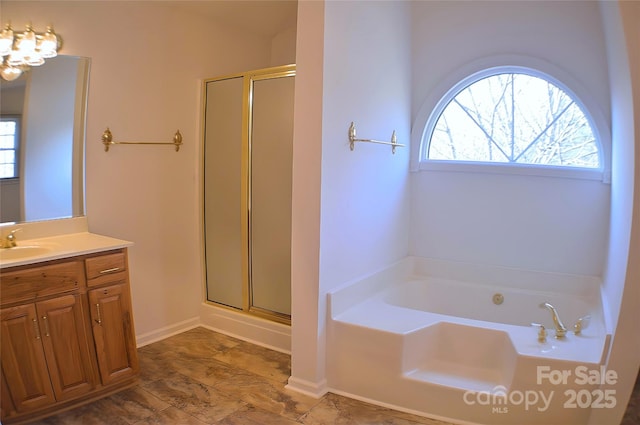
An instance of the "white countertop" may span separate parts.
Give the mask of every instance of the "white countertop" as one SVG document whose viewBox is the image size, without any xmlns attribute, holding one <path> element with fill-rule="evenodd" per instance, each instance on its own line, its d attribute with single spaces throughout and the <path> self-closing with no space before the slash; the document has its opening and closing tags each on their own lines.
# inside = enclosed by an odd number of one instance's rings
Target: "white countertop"
<svg viewBox="0 0 640 425">
<path fill-rule="evenodd" d="M 18 250 L 21 247 L 43 247 L 43 252 L 36 252 L 32 255 L 15 257 L 12 254 L 10 258 L 7 252 L 15 248 L 10 248 L 0 249 L 0 268 L 30 264 L 104 251 L 132 246 L 132 242 L 87 232 L 74 233 L 33 239 L 18 239 L 17 244 Z"/>
</svg>

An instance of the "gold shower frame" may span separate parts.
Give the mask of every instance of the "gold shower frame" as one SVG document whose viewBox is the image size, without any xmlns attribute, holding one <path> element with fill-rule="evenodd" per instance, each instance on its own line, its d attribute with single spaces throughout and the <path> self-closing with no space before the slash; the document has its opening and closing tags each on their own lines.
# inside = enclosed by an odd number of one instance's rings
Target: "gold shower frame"
<svg viewBox="0 0 640 425">
<path fill-rule="evenodd" d="M 296 76 L 296 64 L 265 68 L 241 73 L 231 74 L 205 79 L 202 84 L 201 127 L 201 149 L 204 150 L 205 127 L 205 111 L 207 83 L 235 78 L 243 78 L 242 120 L 241 161 L 240 167 L 241 179 L 241 222 L 245 224 L 241 227 L 242 253 L 241 263 L 242 269 L 242 295 L 243 301 L 242 312 L 273 321 L 289 325 L 291 324 L 291 316 L 286 314 L 261 308 L 253 305 L 252 287 L 251 252 L 251 190 L 250 186 L 251 178 L 251 136 L 252 122 L 253 82 L 263 80 Z M 209 300 L 207 294 L 206 271 L 206 258 L 203 257 L 204 285 L 203 297 L 206 303 L 238 312 L 238 308 Z M 204 171 L 204 155 L 200 155 L 202 159 L 201 168 Z M 204 213 L 202 219 L 204 229 Z M 202 252 L 204 252 L 204 239 Z M 204 198 L 204 190 L 201 195 Z"/>
</svg>

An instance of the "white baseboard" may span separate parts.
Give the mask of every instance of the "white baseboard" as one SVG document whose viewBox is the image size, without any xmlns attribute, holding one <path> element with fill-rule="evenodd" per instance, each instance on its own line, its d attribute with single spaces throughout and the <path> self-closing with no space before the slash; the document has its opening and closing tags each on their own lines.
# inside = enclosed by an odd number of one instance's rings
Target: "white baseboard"
<svg viewBox="0 0 640 425">
<path fill-rule="evenodd" d="M 291 353 L 291 330 L 290 326 L 224 308 L 209 304 L 203 303 L 200 310 L 200 325 L 217 332 L 277 351 L 289 354 Z"/>
<path fill-rule="evenodd" d="M 289 354 L 291 353 L 291 330 L 290 326 L 257 317 L 204 303 L 200 307 L 200 316 L 196 317 L 143 334 L 136 335 L 136 343 L 138 348 L 200 326 L 236 338 L 277 351 Z"/>
<path fill-rule="evenodd" d="M 327 381 L 323 380 L 317 383 L 298 378 L 292 376 L 289 377 L 287 385 L 284 387 L 287 389 L 298 392 L 311 397 L 318 399 L 324 396 L 329 390 L 327 386 Z"/>
<path fill-rule="evenodd" d="M 136 343 L 138 348 L 183 332 L 194 328 L 200 326 L 200 317 L 196 317 L 165 327 L 140 335 L 136 335 Z"/>
</svg>

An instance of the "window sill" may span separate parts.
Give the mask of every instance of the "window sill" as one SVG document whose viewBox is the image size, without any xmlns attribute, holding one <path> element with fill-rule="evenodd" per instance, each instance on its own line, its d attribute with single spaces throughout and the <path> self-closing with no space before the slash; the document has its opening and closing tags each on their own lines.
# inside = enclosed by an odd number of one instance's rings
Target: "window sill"
<svg viewBox="0 0 640 425">
<path fill-rule="evenodd" d="M 472 173 L 482 173 L 531 176 L 592 180 L 599 180 L 606 184 L 610 184 L 610 172 L 604 172 L 600 169 L 593 169 L 572 167 L 540 166 L 520 164 L 473 162 L 438 160 L 420 161 L 417 171 L 438 171 Z"/>
</svg>

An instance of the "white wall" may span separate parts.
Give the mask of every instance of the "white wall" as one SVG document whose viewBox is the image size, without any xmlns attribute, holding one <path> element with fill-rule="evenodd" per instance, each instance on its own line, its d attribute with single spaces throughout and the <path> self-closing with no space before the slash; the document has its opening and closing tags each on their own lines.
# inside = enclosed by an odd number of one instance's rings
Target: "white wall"
<svg viewBox="0 0 640 425">
<path fill-rule="evenodd" d="M 413 2 L 412 12 L 413 40 L 412 55 L 413 79 L 412 116 L 414 120 L 423 101 L 440 81 L 445 80 L 449 74 L 457 68 L 479 59 L 496 55 L 529 55 L 552 63 L 571 74 L 593 97 L 605 116 L 609 115 L 609 96 L 606 60 L 602 55 L 605 51 L 603 32 L 597 3 L 588 1 L 554 2 L 537 1 L 515 2 L 496 2 L 479 0 L 460 2 L 443 1 Z"/>
<path fill-rule="evenodd" d="M 408 254 L 409 191 L 408 174 L 409 149 L 399 148 L 393 156 L 390 147 L 371 144 L 357 144 L 353 152 L 349 150 L 348 129 L 351 122 L 355 121 L 359 137 L 389 141 L 395 128 L 399 143 L 409 143 L 410 78 L 409 2 L 324 2 L 324 50 L 322 108 L 321 197 L 319 282 L 293 279 L 293 365 L 291 385 L 298 379 L 313 383 L 320 388 L 324 377 L 326 295 L 328 291 L 352 279 L 385 267 Z M 305 46 L 299 35 L 307 26 L 304 16 L 298 15 L 298 65 L 297 87 L 301 86 L 305 70 L 301 51 L 316 46 Z M 297 183 L 295 169 L 298 165 L 295 149 L 308 141 L 309 134 L 295 132 L 294 140 L 294 243 L 298 236 L 295 225 L 296 207 L 296 190 L 303 190 Z M 309 305 L 316 302 L 301 291 L 317 295 L 317 311 Z M 302 315 L 308 327 L 303 330 L 297 326 Z M 296 130 L 300 128 L 296 114 Z"/>
<path fill-rule="evenodd" d="M 294 64 L 296 61 L 296 43 L 297 27 L 293 26 L 286 29 L 275 35 L 272 40 L 271 47 L 271 53 L 270 66 L 277 66 L 289 64 Z"/>
<path fill-rule="evenodd" d="M 20 221 L 20 184 L 19 179 L 0 180 L 0 222 L 16 222 Z"/>
<path fill-rule="evenodd" d="M 430 170 L 412 174 L 411 254 L 419 256 L 528 269 L 602 276 L 607 246 L 610 186 L 601 182 L 558 178 L 440 171 Z M 606 145 L 610 107 L 605 46 L 598 6 L 595 2 L 454 2 L 412 2 L 413 134 L 420 136 L 425 116 L 452 85 L 484 66 L 507 65 L 537 65 L 565 83 L 581 97 L 602 129 Z M 413 146 L 413 156 L 418 156 L 418 146 Z"/>
<path fill-rule="evenodd" d="M 640 120 L 640 23 L 640 2 L 600 2 L 607 43 L 612 103 L 613 162 L 610 236 L 609 241 L 608 261 L 603 288 L 604 303 L 609 312 L 610 328 L 615 330 L 607 368 L 617 372 L 619 379 L 613 388 L 617 395 L 617 405 L 612 409 L 592 410 L 590 424 L 619 423 L 623 416 L 640 367 L 640 333 L 637 326 L 640 315 Z"/>
<path fill-rule="evenodd" d="M 324 322 L 324 311 L 320 311 L 319 300 L 320 218 L 320 203 L 322 148 L 323 129 L 322 124 L 324 41 L 324 1 L 302 2 L 298 4 L 296 51 L 296 87 L 294 97 L 294 120 L 292 186 L 291 285 L 292 307 L 291 344 L 292 359 L 289 386 L 299 391 L 320 396 L 324 391 L 324 340 L 318 330 L 320 323 Z"/>
<path fill-rule="evenodd" d="M 92 58 L 89 93 L 86 151 L 86 200 L 90 231 L 133 241 L 135 245 L 130 250 L 130 264 L 134 318 L 138 338 L 197 317 L 203 297 L 203 284 L 200 257 L 199 192 L 200 97 L 201 79 L 270 66 L 271 41 L 218 25 L 205 16 L 184 13 L 161 2 L 20 2 L 2 1 L 3 22 L 10 19 L 15 26 L 30 22 L 38 29 L 52 23 L 64 40 L 62 54 L 84 56 Z M 177 128 L 183 133 L 184 143 L 179 152 L 168 146 L 114 146 L 106 153 L 99 138 L 106 127 L 110 127 L 116 141 L 170 141 Z"/>
<path fill-rule="evenodd" d="M 601 276 L 606 258 L 609 211 L 609 186 L 597 181 L 528 176 L 437 171 L 421 171 L 412 175 L 411 253 L 417 256 L 542 271 Z"/>
<path fill-rule="evenodd" d="M 629 54 L 630 48 L 627 44 L 618 5 L 614 2 L 602 2 L 601 7 L 608 41 L 607 56 L 609 64 L 612 105 L 612 174 L 611 215 L 608 254 L 609 259 L 606 270 L 604 284 L 604 293 L 608 301 L 604 306 L 608 308 L 610 328 L 615 328 L 617 321 L 617 312 L 620 306 L 629 254 L 632 220 L 635 160 L 634 151 L 636 153 L 634 132 L 638 123 L 634 125 L 633 84 L 639 84 L 632 79 Z"/>
<path fill-rule="evenodd" d="M 387 266 L 408 255 L 409 211 L 409 192 L 408 171 L 409 149 L 398 147 L 393 155 L 390 147 L 374 144 L 356 143 L 354 151 L 350 151 L 347 134 L 350 123 L 355 122 L 358 137 L 389 141 L 395 129 L 399 143 L 409 144 L 410 78 L 409 4 L 400 2 L 385 1 L 372 3 L 362 2 L 326 2 L 325 25 L 332 30 L 325 33 L 323 116 L 322 204 L 321 217 L 321 293 L 348 281 Z"/>
<path fill-rule="evenodd" d="M 0 101 L 0 113 L 3 115 L 23 115 L 23 107 L 25 92 L 25 88 L 26 82 L 22 81 L 21 83 L 9 83 L 2 81 L 2 89 Z"/>
</svg>

